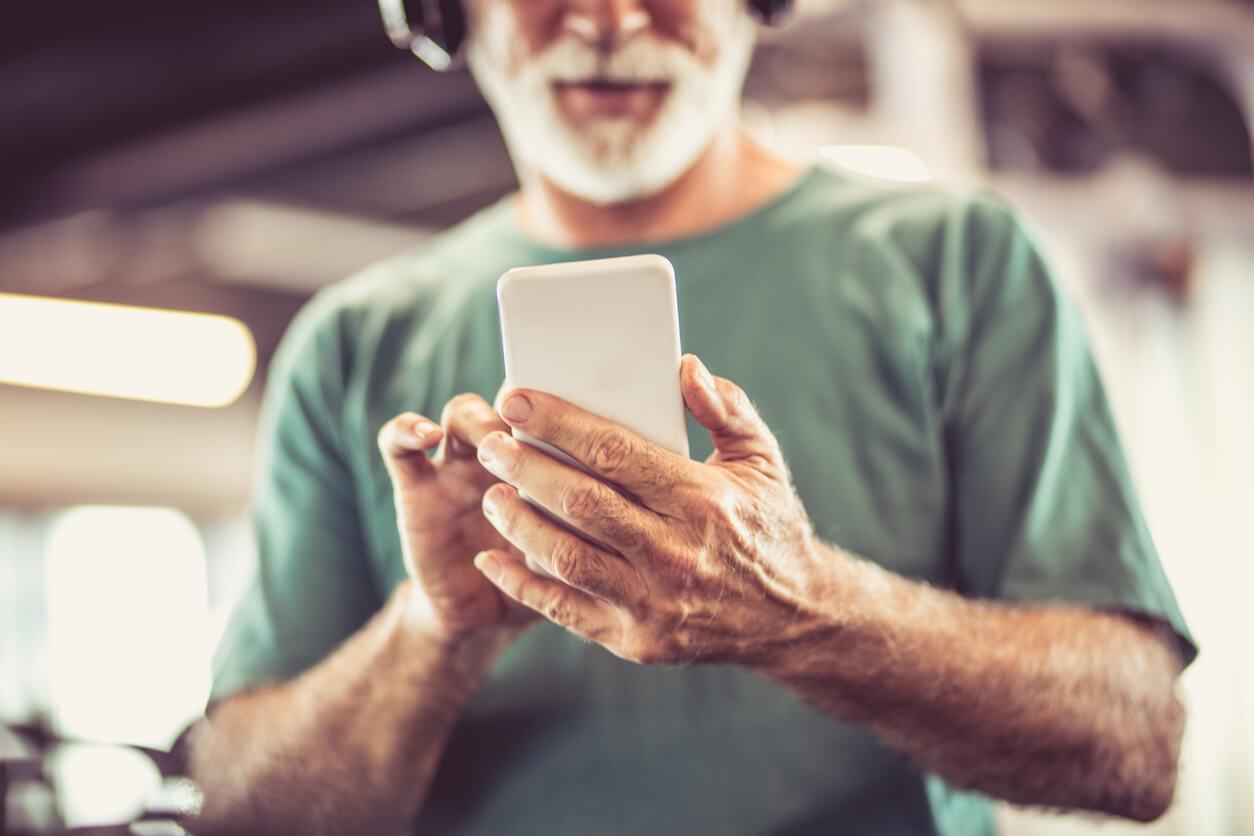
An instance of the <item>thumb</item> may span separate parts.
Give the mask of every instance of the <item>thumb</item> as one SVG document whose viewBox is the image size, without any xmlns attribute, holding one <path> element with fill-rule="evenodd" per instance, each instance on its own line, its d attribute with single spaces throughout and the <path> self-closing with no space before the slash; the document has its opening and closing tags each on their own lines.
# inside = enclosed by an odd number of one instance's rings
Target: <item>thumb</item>
<svg viewBox="0 0 1254 836">
<path fill-rule="evenodd" d="M 714 377 L 695 355 L 685 355 L 682 360 L 680 373 L 682 394 L 687 407 L 697 421 L 709 431 L 718 458 L 726 460 L 742 459 L 756 456 L 776 460 L 779 455 L 778 446 L 771 432 L 762 420 L 742 389 L 729 380 Z"/>
</svg>

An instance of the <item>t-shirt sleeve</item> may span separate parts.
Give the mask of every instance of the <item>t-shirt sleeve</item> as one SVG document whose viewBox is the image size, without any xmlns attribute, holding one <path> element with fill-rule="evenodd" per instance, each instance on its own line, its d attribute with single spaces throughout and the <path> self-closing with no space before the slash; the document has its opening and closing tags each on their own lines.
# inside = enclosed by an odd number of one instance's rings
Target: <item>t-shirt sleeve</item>
<svg viewBox="0 0 1254 836">
<path fill-rule="evenodd" d="M 258 463 L 253 490 L 252 511 L 257 550 L 257 569 L 231 618 L 214 658 L 214 680 L 211 700 L 263 684 L 285 680 L 314 665 L 369 619 L 382 603 L 366 564 L 366 552 L 356 507 L 353 481 L 343 442 L 342 422 L 344 385 L 349 359 L 335 306 L 324 295 L 307 305 L 288 329 L 272 361 L 260 419 L 257 443 Z"/>
<path fill-rule="evenodd" d="M 940 315 L 952 337 L 942 403 L 955 506 L 955 550 L 961 582 L 971 594 L 1016 600 L 1072 602 L 1162 619 L 1175 631 L 1184 660 L 1190 663 L 1197 652 L 1147 530 L 1080 315 L 1056 283 L 1033 241 L 1015 217 L 996 201 L 981 198 L 967 207 L 959 247 L 951 250 L 939 296 Z"/>
</svg>

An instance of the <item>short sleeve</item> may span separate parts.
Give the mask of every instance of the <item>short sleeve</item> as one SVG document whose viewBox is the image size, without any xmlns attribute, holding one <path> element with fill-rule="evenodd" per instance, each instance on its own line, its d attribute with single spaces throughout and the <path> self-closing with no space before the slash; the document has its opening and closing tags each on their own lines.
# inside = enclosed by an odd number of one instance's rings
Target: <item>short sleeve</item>
<svg viewBox="0 0 1254 836">
<path fill-rule="evenodd" d="M 258 431 L 258 467 L 254 481 L 252 511 L 258 558 L 256 572 L 229 623 L 215 657 L 212 700 L 267 683 L 285 680 L 314 665 L 369 619 L 382 602 L 366 563 L 366 552 L 356 506 L 354 486 L 343 444 L 342 422 L 344 381 L 349 357 L 335 307 L 324 294 L 305 307 L 285 334 L 271 365 Z"/>
<path fill-rule="evenodd" d="M 1029 235 L 1008 210 L 991 200 L 977 200 L 968 208 L 945 263 L 939 299 L 941 316 L 951 336 L 942 405 L 954 498 L 955 547 L 961 585 L 971 594 L 1017 600 L 1069 602 L 1156 617 L 1174 628 L 1185 662 L 1191 662 L 1197 652 L 1148 533 L 1079 312 L 1058 286 Z"/>
</svg>

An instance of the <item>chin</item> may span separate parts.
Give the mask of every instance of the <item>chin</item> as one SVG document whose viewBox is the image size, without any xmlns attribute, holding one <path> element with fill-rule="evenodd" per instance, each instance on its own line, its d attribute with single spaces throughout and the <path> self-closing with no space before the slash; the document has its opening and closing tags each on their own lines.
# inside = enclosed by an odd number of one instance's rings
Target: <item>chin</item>
<svg viewBox="0 0 1254 836">
<path fill-rule="evenodd" d="M 547 180 L 567 193 L 594 204 L 608 205 L 642 199 L 663 190 L 691 168 L 711 144 L 725 121 L 721 118 L 702 122 L 675 117 L 664 112 L 643 126 L 630 119 L 602 120 L 576 128 L 565 125 L 553 126 L 534 154 L 523 157 L 525 162 Z"/>
</svg>

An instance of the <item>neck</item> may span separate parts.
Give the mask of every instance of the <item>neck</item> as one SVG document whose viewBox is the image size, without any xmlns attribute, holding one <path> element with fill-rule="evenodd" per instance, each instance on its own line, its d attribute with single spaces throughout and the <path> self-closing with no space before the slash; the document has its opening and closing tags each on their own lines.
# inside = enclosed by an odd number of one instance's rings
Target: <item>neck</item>
<svg viewBox="0 0 1254 836">
<path fill-rule="evenodd" d="M 793 183 L 800 171 L 800 165 L 774 155 L 752 142 L 739 129 L 729 128 L 718 135 L 713 143 L 684 174 L 660 192 L 628 202 L 606 205 L 592 203 L 563 191 L 530 168 L 519 166 L 521 187 L 516 204 L 520 224 L 524 233 L 543 244 L 571 249 L 602 247 L 671 239 L 694 235 L 721 226 L 764 205 Z"/>
</svg>

